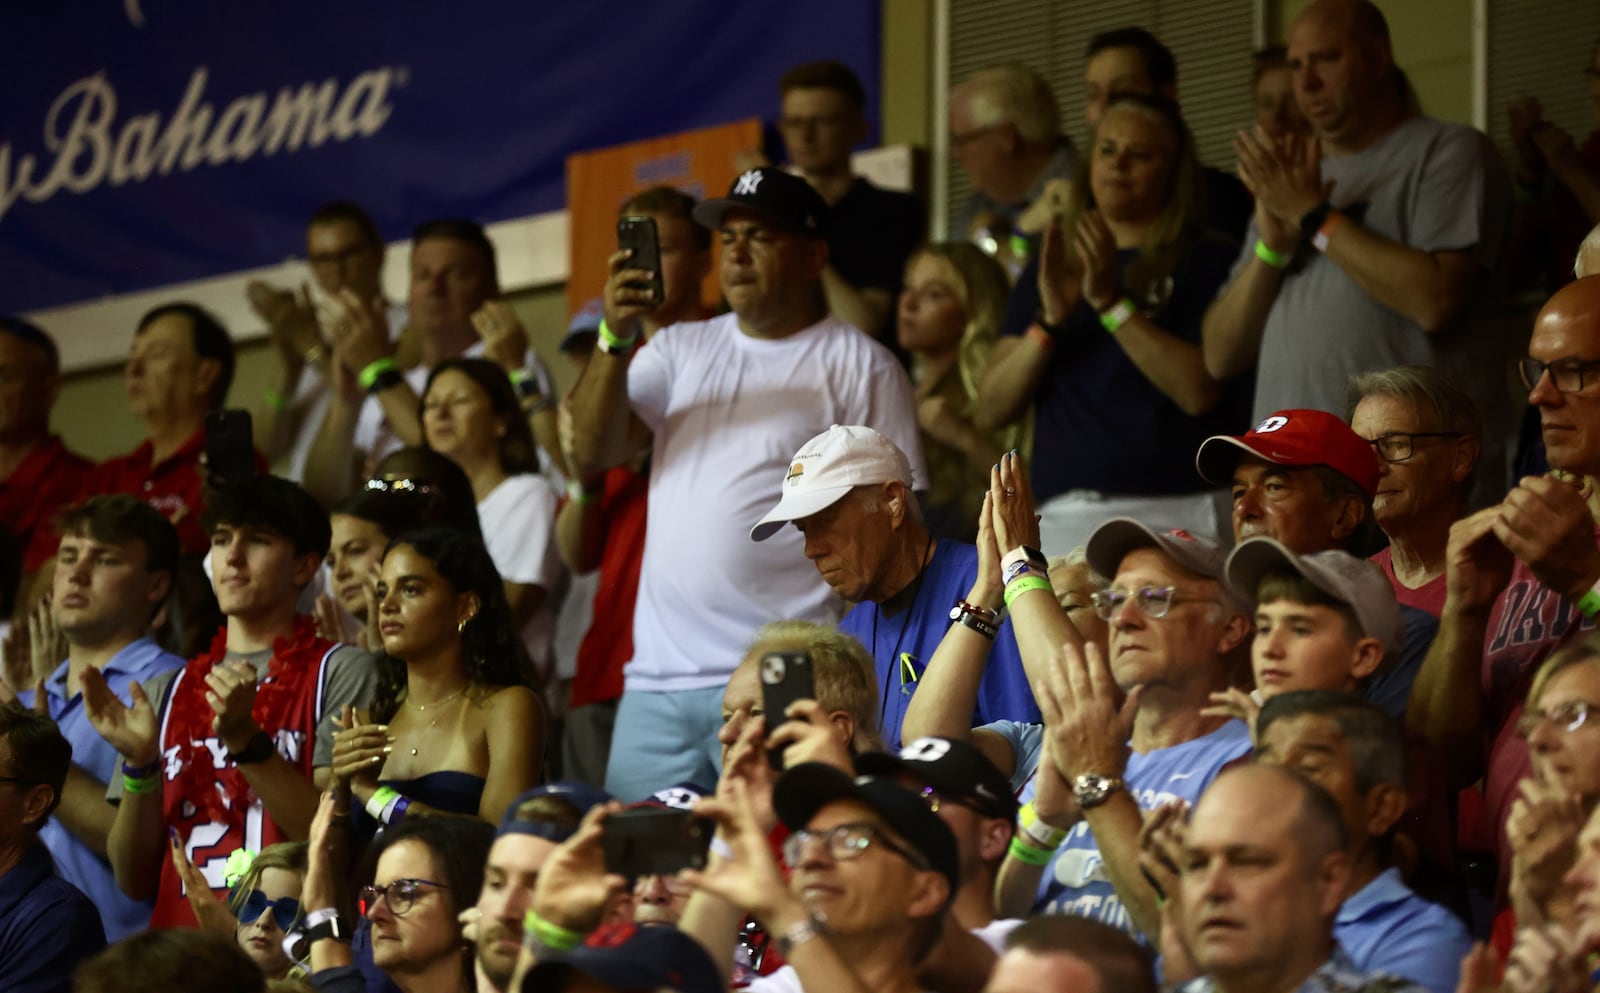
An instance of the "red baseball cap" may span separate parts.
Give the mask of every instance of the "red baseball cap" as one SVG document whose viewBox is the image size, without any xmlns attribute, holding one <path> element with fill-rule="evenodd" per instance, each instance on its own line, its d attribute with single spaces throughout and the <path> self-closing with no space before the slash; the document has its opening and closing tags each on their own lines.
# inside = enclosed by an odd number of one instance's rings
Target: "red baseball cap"
<svg viewBox="0 0 1600 993">
<path fill-rule="evenodd" d="M 1241 450 L 1271 463 L 1287 466 L 1327 466 L 1353 481 L 1371 500 L 1375 494 L 1380 471 L 1378 459 L 1370 444 L 1359 436 L 1340 418 L 1323 410 L 1291 409 L 1272 414 L 1243 436 L 1216 435 L 1205 440 L 1197 451 L 1196 466 L 1200 476 L 1208 482 L 1222 486 L 1230 486 Z"/>
</svg>

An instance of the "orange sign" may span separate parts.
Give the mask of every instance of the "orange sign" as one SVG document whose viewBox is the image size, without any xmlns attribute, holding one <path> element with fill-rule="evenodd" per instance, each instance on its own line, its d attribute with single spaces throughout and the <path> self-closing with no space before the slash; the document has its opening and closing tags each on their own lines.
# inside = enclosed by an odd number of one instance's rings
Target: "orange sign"
<svg viewBox="0 0 1600 993">
<path fill-rule="evenodd" d="M 569 314 L 601 295 L 607 275 L 606 260 L 617 248 L 616 225 L 618 207 L 632 195 L 651 186 L 670 185 L 701 199 L 724 196 L 737 174 L 734 162 L 738 153 L 761 146 L 760 119 L 752 119 L 571 155 L 566 160 L 570 264 L 567 294 Z M 703 299 L 717 300 L 720 292 L 714 267 L 703 290 Z"/>
</svg>

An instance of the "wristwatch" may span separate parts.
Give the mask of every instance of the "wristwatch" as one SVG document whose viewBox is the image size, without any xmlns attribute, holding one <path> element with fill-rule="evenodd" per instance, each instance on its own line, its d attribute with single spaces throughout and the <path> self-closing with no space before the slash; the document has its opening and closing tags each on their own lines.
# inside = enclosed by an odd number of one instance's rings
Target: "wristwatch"
<svg viewBox="0 0 1600 993">
<path fill-rule="evenodd" d="M 794 948 L 803 943 L 819 936 L 829 933 L 825 925 L 815 918 L 807 918 L 792 926 L 781 934 L 774 937 L 773 943 L 785 960 L 789 959 Z"/>
<path fill-rule="evenodd" d="M 1117 791 L 1127 789 L 1123 779 L 1095 774 L 1083 774 L 1074 778 L 1072 785 L 1074 796 L 1080 808 L 1086 810 L 1102 805 Z"/>
<path fill-rule="evenodd" d="M 251 738 L 244 749 L 238 753 L 228 752 L 226 756 L 227 760 L 237 765 L 256 764 L 267 761 L 276 752 L 272 737 L 266 731 L 258 731 Z"/>
<path fill-rule="evenodd" d="M 299 926 L 292 929 L 283 939 L 282 946 L 285 953 L 293 962 L 304 962 L 309 955 L 311 945 L 316 941 L 329 939 L 344 943 L 351 942 L 352 929 L 334 908 L 322 908 L 308 913 Z"/>
</svg>

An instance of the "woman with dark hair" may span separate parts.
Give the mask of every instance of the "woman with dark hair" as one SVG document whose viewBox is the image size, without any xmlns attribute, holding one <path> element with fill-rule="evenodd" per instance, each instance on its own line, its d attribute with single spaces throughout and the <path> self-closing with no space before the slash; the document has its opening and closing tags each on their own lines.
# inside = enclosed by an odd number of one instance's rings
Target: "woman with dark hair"
<svg viewBox="0 0 1600 993">
<path fill-rule="evenodd" d="M 328 592 L 318 596 L 314 611 L 322 636 L 379 652 L 383 646 L 376 630 L 376 586 L 383 553 L 394 536 L 435 523 L 428 519 L 426 497 L 397 490 L 392 492 L 367 488 L 342 501 L 330 514 L 331 540 L 326 562 Z"/>
<path fill-rule="evenodd" d="M 454 527 L 481 541 L 482 535 L 471 482 L 458 464 L 440 453 L 424 447 L 410 447 L 398 450 L 385 457 L 375 466 L 373 475 L 364 486 L 365 490 L 402 495 L 415 500 L 422 517 L 420 526 Z"/>
<path fill-rule="evenodd" d="M 1163 99 L 1126 95 L 1116 98 L 1101 117 L 1086 164 L 1075 179 L 1062 216 L 1046 227 L 1038 265 L 1039 312 L 1017 323 L 1026 331 L 998 341 L 980 389 L 977 426 L 992 428 L 1023 416 L 1032 401 L 1036 417 L 1031 479 L 1039 504 L 1045 553 L 1058 554 L 1085 542 L 1091 530 L 1112 516 L 1132 516 L 1153 526 L 1216 533 L 1221 502 L 1193 470 L 1194 451 L 1208 435 L 1242 430 L 1249 384 L 1223 386 L 1207 372 L 1201 349 L 1201 325 L 1206 310 L 1230 271 L 1237 245 L 1205 230 L 1204 181 L 1191 134 L 1174 104 Z"/>
<path fill-rule="evenodd" d="M 483 545 L 453 529 L 437 528 L 405 533 L 384 554 L 377 590 L 377 626 L 385 650 L 377 659 L 379 682 L 369 715 L 351 714 L 335 738 L 332 767 L 337 789 L 351 794 L 372 819 L 390 827 L 408 818 L 441 813 L 474 816 L 495 824 L 513 798 L 538 782 L 545 739 L 545 716 L 541 700 L 529 689 L 527 661 L 513 632 L 500 579 Z"/>
<path fill-rule="evenodd" d="M 549 690 L 553 666 L 553 642 L 557 609 L 566 578 L 553 537 L 558 497 L 546 479 L 538 474 L 537 446 L 505 371 L 488 360 L 459 358 L 445 361 L 434 367 L 423 393 L 421 418 L 426 446 L 458 464 L 470 482 L 485 543 L 502 578 L 514 625 L 538 671 L 540 689 Z"/>
<path fill-rule="evenodd" d="M 473 948 L 463 937 L 459 913 L 476 902 L 495 830 L 485 823 L 449 818 L 424 818 L 405 822 L 384 832 L 367 852 L 359 878 L 366 881 L 359 894 L 371 935 L 371 963 L 381 975 L 364 977 L 356 964 L 363 949 L 331 938 L 313 941 L 310 950 L 313 985 L 324 993 L 364 993 L 370 981 L 388 981 L 404 993 L 472 993 L 475 989 Z M 340 868 L 332 853 L 336 800 L 326 793 L 312 827 L 309 865 L 303 893 L 308 918 L 319 919 L 341 905 L 338 890 Z"/>
</svg>

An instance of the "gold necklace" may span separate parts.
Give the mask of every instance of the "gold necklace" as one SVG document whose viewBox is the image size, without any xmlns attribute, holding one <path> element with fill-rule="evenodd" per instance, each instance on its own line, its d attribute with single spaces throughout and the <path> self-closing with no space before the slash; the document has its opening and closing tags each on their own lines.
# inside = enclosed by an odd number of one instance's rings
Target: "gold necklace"
<svg viewBox="0 0 1600 993">
<path fill-rule="evenodd" d="M 436 711 L 462 695 L 468 687 L 464 686 L 455 692 L 428 705 L 413 704 L 419 713 L 425 713 L 430 707 Z M 438 725 L 440 717 L 436 716 L 420 733 L 425 733 Z M 408 752 L 413 756 L 419 755 L 417 747 L 411 747 Z M 405 703 L 412 704 L 409 696 Z"/>
</svg>

